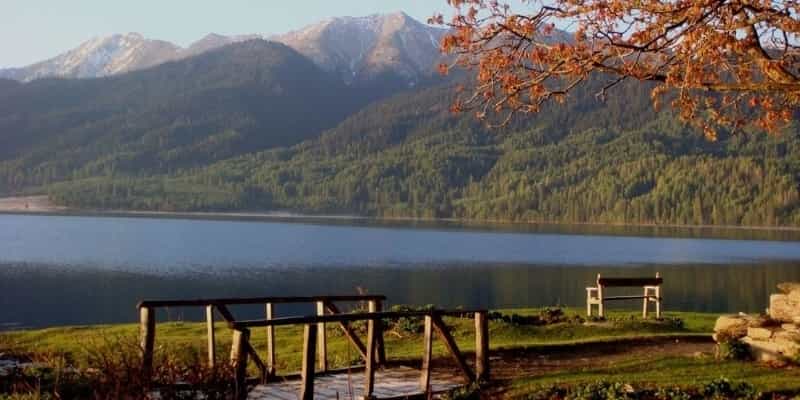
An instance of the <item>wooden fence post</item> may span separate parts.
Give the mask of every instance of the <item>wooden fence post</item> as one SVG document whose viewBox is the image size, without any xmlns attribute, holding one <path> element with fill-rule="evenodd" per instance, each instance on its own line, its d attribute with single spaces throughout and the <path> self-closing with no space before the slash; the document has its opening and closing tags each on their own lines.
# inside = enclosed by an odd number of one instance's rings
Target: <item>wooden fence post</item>
<svg viewBox="0 0 800 400">
<path fill-rule="evenodd" d="M 476 377 L 479 382 L 488 381 L 490 373 L 489 358 L 489 330 L 487 316 L 487 312 L 476 312 L 474 316 L 475 320 L 475 330 L 476 334 L 475 353 L 476 358 L 475 362 L 476 368 Z"/>
<path fill-rule="evenodd" d="M 247 376 L 247 368 L 248 348 L 250 332 L 246 329 L 237 329 L 233 331 L 231 354 L 231 362 L 233 366 L 235 374 L 235 394 L 237 399 L 245 399 L 247 396 L 247 388 L 246 384 Z"/>
<path fill-rule="evenodd" d="M 376 356 L 377 350 L 376 346 L 377 342 L 377 331 L 378 319 L 371 319 L 367 321 L 368 327 L 366 352 L 367 356 L 365 370 L 364 399 L 372 399 L 373 397 L 376 366 Z"/>
<path fill-rule="evenodd" d="M 305 324 L 303 354 L 301 376 L 301 386 L 299 396 L 300 400 L 313 400 L 314 396 L 315 357 L 317 333 L 318 326 L 315 324 Z"/>
<path fill-rule="evenodd" d="M 326 325 L 323 321 L 317 324 L 317 325 L 318 365 L 318 370 L 324 372 L 328 370 L 327 354 Z M 325 305 L 323 301 L 316 301 L 316 311 L 318 316 L 322 316 L 325 315 Z"/>
<path fill-rule="evenodd" d="M 382 320 L 377 320 L 375 325 L 377 342 L 376 344 L 377 358 L 377 365 L 384 365 L 386 362 L 385 345 L 384 345 Z M 368 302 L 369 308 L 369 312 L 374 313 L 383 311 L 383 305 L 381 300 L 371 300 Z"/>
<path fill-rule="evenodd" d="M 432 346 L 433 336 L 432 317 L 429 315 L 424 316 L 424 333 L 423 354 L 421 370 L 420 385 L 420 389 L 428 396 L 430 388 L 431 370 Z"/>
<path fill-rule="evenodd" d="M 276 371 L 275 366 L 275 342 L 274 344 L 275 336 L 275 330 L 273 326 L 266 326 L 267 344 L 267 358 L 266 362 L 267 366 L 267 373 L 268 377 L 274 376 Z M 266 303 L 265 310 L 267 320 L 272 320 L 274 317 L 274 305 L 271 303 Z"/>
<path fill-rule="evenodd" d="M 207 337 L 207 342 L 208 364 L 210 368 L 214 368 L 215 364 L 215 352 L 216 354 L 215 345 L 214 306 L 212 305 L 207 305 L 206 308 Z"/>
<path fill-rule="evenodd" d="M 142 372 L 148 384 L 152 378 L 155 334 L 155 327 L 156 323 L 155 314 L 155 309 L 148 307 L 140 307 L 140 343 L 142 354 Z"/>
</svg>

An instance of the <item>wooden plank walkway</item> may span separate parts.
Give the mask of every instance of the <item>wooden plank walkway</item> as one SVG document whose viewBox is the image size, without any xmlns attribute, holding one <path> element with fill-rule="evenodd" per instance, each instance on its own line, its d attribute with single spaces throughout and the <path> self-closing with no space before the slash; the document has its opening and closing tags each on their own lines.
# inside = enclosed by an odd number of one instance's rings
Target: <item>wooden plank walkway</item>
<svg viewBox="0 0 800 400">
<path fill-rule="evenodd" d="M 375 384 L 373 395 L 379 399 L 403 398 L 424 395 L 423 391 L 420 387 L 421 370 L 408 367 L 393 367 L 387 369 L 376 371 Z M 361 399 L 364 395 L 363 387 L 365 379 L 364 371 L 318 376 L 314 378 L 314 399 Z M 297 400 L 301 384 L 301 380 L 289 380 L 280 382 L 259 385 L 249 392 L 247 399 L 252 400 Z M 434 393 L 440 393 L 455 389 L 464 385 L 464 378 L 457 374 L 432 371 L 431 376 L 431 388 Z"/>
</svg>

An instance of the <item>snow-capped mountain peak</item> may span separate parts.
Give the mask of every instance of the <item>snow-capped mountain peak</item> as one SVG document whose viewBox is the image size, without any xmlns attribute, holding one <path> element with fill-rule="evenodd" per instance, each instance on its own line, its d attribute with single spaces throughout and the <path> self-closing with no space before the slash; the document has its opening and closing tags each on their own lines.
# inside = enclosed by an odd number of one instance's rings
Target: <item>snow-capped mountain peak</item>
<svg viewBox="0 0 800 400">
<path fill-rule="evenodd" d="M 53 58 L 22 68 L 0 71 L 0 77 L 4 76 L 24 81 L 28 81 L 43 77 L 53 77 L 88 78 L 105 76 L 148 67 L 159 64 L 172 57 L 180 50 L 173 44 L 164 41 L 147 39 L 138 33 L 128 33 L 95 38 L 88 40 L 76 48 L 61 54 Z"/>
<path fill-rule="evenodd" d="M 438 44 L 445 31 L 421 23 L 401 12 L 389 14 L 377 14 L 361 17 L 344 17 L 330 18 L 304 28 L 270 38 L 292 47 L 313 60 L 324 69 L 335 72 L 348 82 L 390 71 L 401 75 L 413 82 L 422 75 L 430 73 L 440 56 Z"/>
<path fill-rule="evenodd" d="M 404 77 L 411 85 L 423 76 L 432 73 L 440 57 L 439 42 L 445 31 L 419 22 L 402 12 L 388 14 L 377 14 L 360 17 L 340 17 L 330 18 L 286 34 L 274 36 L 269 39 L 286 44 L 309 58 L 324 69 L 338 74 L 347 83 L 368 79 L 387 72 Z M 233 43 L 254 39 L 263 39 L 262 35 L 249 35 L 229 36 L 211 33 L 184 48 L 165 41 L 149 39 L 138 33 L 126 33 L 90 39 L 74 49 L 47 60 L 21 68 L 0 69 L 0 77 L 24 81 L 47 77 L 88 78 L 108 76 L 154 66 L 162 63 L 196 55 Z"/>
</svg>

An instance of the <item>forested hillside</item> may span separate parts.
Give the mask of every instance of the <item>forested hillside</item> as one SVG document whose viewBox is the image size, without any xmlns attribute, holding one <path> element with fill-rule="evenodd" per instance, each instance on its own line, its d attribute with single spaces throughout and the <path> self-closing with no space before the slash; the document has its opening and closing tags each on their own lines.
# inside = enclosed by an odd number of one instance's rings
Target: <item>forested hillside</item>
<svg viewBox="0 0 800 400">
<path fill-rule="evenodd" d="M 365 215 L 535 221 L 752 225 L 800 225 L 798 182 L 800 171 L 800 140 L 795 127 L 774 138 L 755 131 L 724 135 L 713 144 L 666 112 L 656 114 L 651 110 L 647 89 L 635 84 L 620 86 L 604 104 L 595 99 L 593 87 L 584 88 L 561 107 L 553 107 L 536 116 L 521 118 L 502 129 L 486 130 L 469 115 L 452 115 L 448 110 L 454 88 L 445 86 L 406 93 L 368 106 L 317 138 L 295 145 L 235 157 L 203 167 L 187 168 L 153 176 L 108 174 L 47 187 L 55 200 L 74 207 L 165 210 L 291 210 L 315 213 L 356 213 Z"/>
<path fill-rule="evenodd" d="M 124 176 L 139 177 L 170 173 L 182 169 L 201 166 L 240 155 L 280 146 L 288 146 L 319 135 L 322 130 L 330 128 L 369 102 L 396 92 L 404 83 L 388 78 L 372 86 L 355 88 L 344 85 L 336 76 L 323 71 L 307 58 L 282 44 L 255 40 L 231 45 L 184 60 L 168 63 L 150 69 L 99 79 L 43 79 L 24 84 L 0 79 L 0 194 L 12 194 L 60 181 L 100 176 Z"/>
</svg>

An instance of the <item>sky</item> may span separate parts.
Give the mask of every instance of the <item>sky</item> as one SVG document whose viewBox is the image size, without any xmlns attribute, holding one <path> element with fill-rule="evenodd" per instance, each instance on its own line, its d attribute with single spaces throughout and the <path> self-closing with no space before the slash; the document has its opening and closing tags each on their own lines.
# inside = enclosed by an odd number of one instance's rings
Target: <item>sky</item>
<svg viewBox="0 0 800 400">
<path fill-rule="evenodd" d="M 423 22 L 436 12 L 444 13 L 449 10 L 445 0 L 184 0 L 0 0 L 0 67 L 19 67 L 49 58 L 70 49 L 91 38 L 117 33 L 138 32 L 148 38 L 166 40 L 184 46 L 212 32 L 222 34 L 277 34 L 296 29 L 328 17 L 339 16 L 357 16 L 402 11 Z"/>
</svg>

